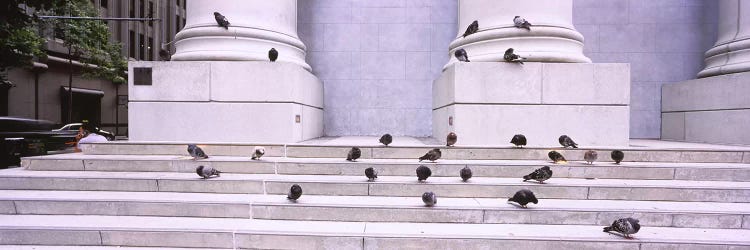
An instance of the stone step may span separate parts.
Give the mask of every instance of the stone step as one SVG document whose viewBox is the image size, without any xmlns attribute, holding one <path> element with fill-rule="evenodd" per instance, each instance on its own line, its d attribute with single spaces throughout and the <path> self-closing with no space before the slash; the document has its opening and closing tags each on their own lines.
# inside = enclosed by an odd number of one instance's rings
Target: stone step
<svg viewBox="0 0 750 250">
<path fill-rule="evenodd" d="M 120 191 L 231 193 L 275 194 L 286 194 L 292 184 L 301 184 L 305 194 L 326 195 L 383 196 L 402 196 L 417 197 L 426 191 L 432 191 L 443 197 L 469 197 L 498 198 L 510 196 L 518 190 L 524 188 L 534 191 L 539 198 L 560 199 L 688 201 L 750 202 L 750 182 L 695 181 L 673 180 L 588 179 L 553 178 L 544 184 L 522 181 L 517 178 L 502 178 L 480 177 L 473 178 L 468 182 L 463 182 L 457 177 L 431 177 L 427 182 L 419 183 L 414 176 L 384 176 L 371 183 L 363 176 L 282 175 L 268 174 L 224 174 L 221 178 L 203 179 L 191 173 L 62 171 L 26 171 L 21 169 L 0 170 L 0 189 L 29 190 Z"/>
<path fill-rule="evenodd" d="M 542 199 L 538 205 L 530 205 L 530 209 L 521 209 L 509 204 L 503 199 L 481 198 L 440 198 L 437 206 L 431 208 L 425 207 L 419 197 L 379 197 L 306 195 L 296 202 L 290 202 L 282 195 L 179 193 L 157 192 L 149 193 L 127 192 L 78 191 L 0 190 L 0 214 L 47 215 L 101 215 L 124 216 L 164 216 L 226 218 L 245 218 L 287 220 L 388 222 L 536 224 L 589 225 L 608 225 L 614 217 L 640 217 L 644 226 L 708 228 L 741 228 L 750 229 L 750 203 L 678 202 L 597 200 L 570 200 Z"/>
<path fill-rule="evenodd" d="M 0 245 L 14 245 L 21 244 L 44 245 L 117 246 L 217 248 L 270 248 L 279 249 L 303 247 L 309 249 L 398 249 L 407 248 L 436 249 L 476 249 L 488 246 L 541 249 L 579 248 L 590 249 L 636 249 L 699 248 L 712 247 L 726 249 L 742 249 L 750 247 L 750 230 L 736 229 L 709 229 L 654 227 L 643 227 L 633 240 L 602 232 L 602 226 L 570 225 L 464 224 L 448 223 L 416 223 L 289 221 L 245 219 L 165 217 L 36 215 L 0 215 Z"/>
<path fill-rule="evenodd" d="M 521 177 L 542 166 L 551 166 L 555 177 L 576 178 L 682 180 L 743 181 L 750 181 L 750 164 L 734 163 L 676 163 L 654 162 L 624 162 L 620 164 L 609 162 L 596 162 L 592 165 L 581 162 L 568 162 L 568 164 L 554 164 L 548 161 L 538 160 L 442 160 L 437 163 L 421 162 L 408 159 L 362 159 L 355 162 L 349 162 L 341 158 L 299 158 L 265 157 L 260 160 L 252 160 L 248 157 L 218 156 L 203 160 L 195 161 L 189 157 L 173 155 L 100 155 L 65 154 L 24 158 L 21 165 L 30 170 L 40 170 L 59 171 L 63 170 L 125 172 L 141 171 L 152 172 L 178 172 L 193 173 L 198 165 L 211 166 L 228 173 L 310 175 L 363 175 L 365 168 L 372 167 L 378 170 L 380 176 L 397 176 L 414 175 L 416 167 L 422 165 L 429 166 L 433 171 L 433 176 L 458 176 L 459 170 L 467 166 L 471 168 L 475 177 Z"/>
<path fill-rule="evenodd" d="M 111 246 L 77 246 L 47 245 L 0 245 L 0 250 L 193 250 L 196 248 L 176 248 L 154 247 L 133 247 Z M 223 250 L 225 249 L 214 248 L 219 250 Z M 231 249 L 230 247 L 225 250 Z"/>
<path fill-rule="evenodd" d="M 361 147 L 363 159 L 415 159 L 425 154 L 430 148 L 441 148 L 443 159 L 506 160 L 548 160 L 547 153 L 551 150 L 555 150 L 563 154 L 568 160 L 579 161 L 583 160 L 583 153 L 588 150 L 596 150 L 599 154 L 602 162 L 610 162 L 610 152 L 615 149 L 622 150 L 625 154 L 625 161 L 646 162 L 714 162 L 737 163 L 750 163 L 750 150 L 727 148 L 712 149 L 708 148 L 654 148 L 634 147 L 612 148 L 583 148 L 573 149 L 551 148 L 517 148 L 509 146 L 505 147 L 478 147 L 464 146 L 448 147 L 435 145 L 387 147 L 381 146 L 335 145 L 316 145 L 294 144 L 287 145 L 277 144 L 237 144 L 215 143 L 198 143 L 209 156 L 251 156 L 255 146 L 264 146 L 266 150 L 266 156 L 277 157 L 304 158 L 345 158 L 349 149 L 353 146 Z M 82 145 L 83 153 L 91 155 L 181 155 L 188 156 L 186 143 L 148 142 L 132 142 L 125 141 Z"/>
</svg>

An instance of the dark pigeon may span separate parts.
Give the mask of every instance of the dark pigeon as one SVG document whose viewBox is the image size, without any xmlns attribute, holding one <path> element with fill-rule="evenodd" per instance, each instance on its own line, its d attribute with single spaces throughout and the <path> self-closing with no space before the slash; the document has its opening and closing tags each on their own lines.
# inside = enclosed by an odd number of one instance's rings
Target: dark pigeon
<svg viewBox="0 0 750 250">
<path fill-rule="evenodd" d="M 465 182 L 473 176 L 472 170 L 467 166 L 460 170 L 460 175 L 461 179 Z"/>
<path fill-rule="evenodd" d="M 272 62 L 275 62 L 278 58 L 279 54 L 277 50 L 274 49 L 276 48 L 271 48 L 268 53 L 269 60 Z"/>
<path fill-rule="evenodd" d="M 192 156 L 194 160 L 201 159 L 205 159 L 209 158 L 201 148 L 194 144 L 188 144 L 188 148 L 187 150 L 190 155 L 191 156 Z"/>
<path fill-rule="evenodd" d="M 265 148 L 259 146 L 254 148 L 254 152 L 251 158 L 253 160 L 259 160 L 265 153 Z"/>
<path fill-rule="evenodd" d="M 158 54 L 160 59 L 160 60 L 165 61 L 170 61 L 170 52 L 168 50 L 164 49 L 160 49 Z"/>
<path fill-rule="evenodd" d="M 510 48 L 506 50 L 503 57 L 506 62 L 517 62 L 521 64 L 523 64 L 523 61 L 521 60 L 527 59 L 522 57 L 514 53 L 514 49 L 512 48 Z"/>
<path fill-rule="evenodd" d="M 416 170 L 416 172 L 418 179 L 420 182 L 424 181 L 429 177 L 430 177 L 432 173 L 430 168 L 429 168 L 425 166 L 419 166 Z"/>
<path fill-rule="evenodd" d="M 387 147 L 388 145 L 392 143 L 393 137 L 389 134 L 384 134 L 379 140 L 379 142 L 383 144 Z"/>
<path fill-rule="evenodd" d="M 518 191 L 517 191 L 513 197 L 508 199 L 509 202 L 514 202 L 518 203 L 521 207 L 526 208 L 528 203 L 533 203 L 537 205 L 538 201 L 533 192 L 527 189 L 523 189 Z"/>
<path fill-rule="evenodd" d="M 230 24 L 226 17 L 222 15 L 218 12 L 214 12 L 215 19 L 218 25 L 228 30 L 228 28 Z"/>
<path fill-rule="evenodd" d="M 422 196 L 422 200 L 425 204 L 425 205 L 429 207 L 433 206 L 437 203 L 437 199 L 436 195 L 432 192 L 425 192 Z"/>
<path fill-rule="evenodd" d="M 589 164 L 591 164 L 598 159 L 598 154 L 596 151 L 592 150 L 589 150 L 584 153 L 584 160 Z"/>
<path fill-rule="evenodd" d="M 573 141 L 569 136 L 565 135 L 561 135 L 558 139 L 559 143 L 565 148 L 570 147 L 574 148 L 578 148 L 578 144 Z"/>
<path fill-rule="evenodd" d="M 622 234 L 622 236 L 631 240 L 632 236 L 630 235 L 637 233 L 640 229 L 639 219 L 629 218 L 621 218 L 613 221 L 612 226 L 604 227 L 603 232 L 609 232 L 613 231 Z"/>
<path fill-rule="evenodd" d="M 455 144 L 457 141 L 457 136 L 454 132 L 450 132 L 447 136 L 446 141 L 446 146 L 450 147 L 455 145 Z"/>
<path fill-rule="evenodd" d="M 420 162 L 424 160 L 429 160 L 433 162 L 437 161 L 441 156 L 441 152 L 440 149 L 434 148 L 426 153 L 424 156 L 418 158 Z"/>
<path fill-rule="evenodd" d="M 375 168 L 369 167 L 365 169 L 365 175 L 368 179 L 368 181 L 373 181 L 378 178 L 377 175 L 377 171 L 373 169 Z"/>
<path fill-rule="evenodd" d="M 549 166 L 545 166 L 543 167 L 535 170 L 531 173 L 530 174 L 523 177 L 524 181 L 524 182 L 528 180 L 535 180 L 539 182 L 539 183 L 543 183 L 551 177 L 553 173 Z"/>
<path fill-rule="evenodd" d="M 624 154 L 622 151 L 618 150 L 614 150 L 613 152 L 612 150 L 611 156 L 612 160 L 614 160 L 616 164 L 620 164 L 620 163 L 624 158 Z"/>
<path fill-rule="evenodd" d="M 469 35 L 473 34 L 477 32 L 479 27 L 478 26 L 478 22 L 479 21 L 475 20 L 468 26 L 464 34 L 463 35 L 464 38 Z"/>
<path fill-rule="evenodd" d="M 563 163 L 567 162 L 563 155 L 556 151 L 551 151 L 548 153 L 548 157 L 555 163 Z"/>
<path fill-rule="evenodd" d="M 295 184 L 291 186 L 287 199 L 295 201 L 301 197 L 302 193 L 302 189 L 299 185 Z"/>
<path fill-rule="evenodd" d="M 345 160 L 354 162 L 355 161 L 360 157 L 361 157 L 361 150 L 357 147 L 352 147 L 348 153 L 347 158 L 347 159 Z"/>
<path fill-rule="evenodd" d="M 527 141 L 526 137 L 522 134 L 518 134 L 514 135 L 510 142 L 511 143 L 515 145 L 517 147 L 522 147 L 526 145 L 527 145 Z"/>
<path fill-rule="evenodd" d="M 215 176 L 216 177 L 220 177 L 220 171 L 213 168 L 214 167 L 206 166 L 198 166 L 196 169 L 196 173 L 200 176 L 205 179 L 211 178 Z"/>
<path fill-rule="evenodd" d="M 454 56 L 455 56 L 457 60 L 464 62 L 470 62 L 469 57 L 468 59 L 468 55 L 465 49 L 459 49 L 454 52 Z"/>
<path fill-rule="evenodd" d="M 523 18 L 519 16 L 515 16 L 513 21 L 516 28 L 521 28 L 526 29 L 530 31 L 531 24 Z"/>
</svg>

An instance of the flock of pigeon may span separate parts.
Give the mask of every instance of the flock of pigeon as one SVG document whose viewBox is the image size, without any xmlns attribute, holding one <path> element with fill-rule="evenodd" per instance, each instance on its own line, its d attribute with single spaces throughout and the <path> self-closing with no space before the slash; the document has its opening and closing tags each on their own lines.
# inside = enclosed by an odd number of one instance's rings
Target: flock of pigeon
<svg viewBox="0 0 750 250">
<path fill-rule="evenodd" d="M 639 220 L 631 218 L 622 218 L 614 221 L 611 226 L 604 228 L 604 232 L 618 232 L 626 238 L 633 238 L 629 235 L 639 232 L 640 227 Z M 532 191 L 525 189 L 517 191 L 507 202 L 514 203 L 525 209 L 529 203 L 538 204 L 538 200 Z M 524 182 L 532 180 L 542 184 L 552 177 L 553 172 L 549 166 L 544 166 L 523 177 Z M 220 176 L 221 171 L 209 166 L 198 166 L 195 172 L 204 179 Z M 208 158 L 205 152 L 195 144 L 189 144 L 187 150 L 191 157 L 195 160 Z M 417 182 L 425 182 L 432 174 L 431 169 L 423 164 L 416 168 Z M 439 148 L 433 148 L 424 155 L 418 158 L 419 162 L 426 160 L 434 162 L 441 158 L 442 154 Z M 422 194 L 422 200 L 426 206 L 431 207 L 437 205 L 437 194 L 429 191 Z M 287 198 L 293 202 L 302 196 L 302 187 L 294 183 L 290 189 Z M 565 148 L 577 148 L 578 144 L 565 134 L 558 138 L 558 142 Z M 361 157 L 361 149 L 353 146 L 347 153 L 346 161 L 354 162 Z M 527 143 L 526 136 L 518 134 L 513 136 L 510 142 L 518 148 L 524 147 Z M 566 163 L 565 159 L 561 153 L 553 150 L 549 152 L 548 156 L 555 164 Z M 367 181 L 376 181 L 378 172 L 373 167 L 369 167 L 364 170 Z M 590 150 L 584 153 L 584 160 L 591 165 L 598 157 L 596 151 Z M 466 183 L 472 176 L 472 170 L 467 166 L 460 170 L 460 178 Z M 624 158 L 624 153 L 619 150 L 615 150 L 610 154 L 613 161 L 618 165 Z M 251 160 L 259 160 L 265 153 L 265 148 L 258 146 L 254 150 Z M 447 135 L 446 146 L 453 147 L 459 138 L 452 132 Z M 385 134 L 378 141 L 387 147 L 393 142 L 393 137 L 389 134 Z"/>
<path fill-rule="evenodd" d="M 523 62 L 526 58 L 520 56 L 514 53 L 514 48 L 508 48 L 504 53 L 503 59 L 507 62 L 516 62 L 523 65 Z M 531 23 L 519 16 L 515 16 L 513 20 L 514 27 L 521 29 L 525 29 L 531 32 Z M 463 39 L 464 38 L 479 31 L 479 25 L 477 19 L 469 25 L 463 35 Z M 457 60 L 464 62 L 470 62 L 468 54 L 465 49 L 462 48 L 455 51 L 454 54 Z"/>
</svg>

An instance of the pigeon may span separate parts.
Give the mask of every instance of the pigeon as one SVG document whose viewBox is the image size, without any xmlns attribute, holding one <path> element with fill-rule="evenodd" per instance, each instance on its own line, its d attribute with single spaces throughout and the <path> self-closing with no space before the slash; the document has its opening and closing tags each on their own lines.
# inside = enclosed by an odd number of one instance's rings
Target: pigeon
<svg viewBox="0 0 750 250">
<path fill-rule="evenodd" d="M 291 186 L 287 199 L 295 201 L 301 197 L 302 193 L 302 189 L 299 185 L 295 184 Z"/>
<path fill-rule="evenodd" d="M 523 176 L 524 182 L 528 180 L 535 180 L 539 182 L 539 183 L 543 183 L 551 177 L 553 173 L 549 166 L 545 166 L 543 167 L 535 170 L 531 173 L 525 176 Z"/>
<path fill-rule="evenodd" d="M 573 141 L 569 136 L 565 135 L 561 135 L 558 140 L 561 145 L 565 148 L 570 147 L 574 148 L 578 148 L 578 144 Z"/>
<path fill-rule="evenodd" d="M 563 163 L 567 162 L 563 155 L 556 151 L 551 151 L 548 153 L 548 157 L 555 163 Z"/>
<path fill-rule="evenodd" d="M 457 142 L 457 136 L 454 132 L 450 132 L 447 136 L 446 141 L 446 146 L 450 147 L 455 145 L 454 144 Z"/>
<path fill-rule="evenodd" d="M 165 61 L 170 61 L 170 54 L 168 50 L 164 49 L 160 49 L 158 54 L 160 59 L 160 60 Z"/>
<path fill-rule="evenodd" d="M 437 203 L 437 199 L 436 195 L 432 192 L 424 192 L 422 196 L 422 200 L 425 204 L 425 205 L 429 207 L 433 206 Z"/>
<path fill-rule="evenodd" d="M 369 167 L 365 169 L 365 175 L 368 179 L 368 181 L 374 181 L 376 178 L 377 180 L 377 171 L 373 169 L 375 168 Z"/>
<path fill-rule="evenodd" d="M 589 164 L 593 164 L 593 162 L 597 160 L 598 156 L 598 154 L 596 151 L 592 150 L 589 150 L 585 152 L 584 156 L 584 160 Z"/>
<path fill-rule="evenodd" d="M 190 155 L 191 156 L 192 156 L 194 160 L 200 159 L 204 159 L 209 158 L 204 152 L 201 148 L 194 144 L 188 144 L 188 148 L 187 150 Z"/>
<path fill-rule="evenodd" d="M 220 177 L 220 171 L 215 169 L 212 167 L 208 166 L 206 167 L 201 165 L 196 168 L 196 172 L 197 174 L 205 179 L 207 179 L 216 176 L 216 177 Z"/>
<path fill-rule="evenodd" d="M 522 18 L 519 16 L 515 16 L 513 20 L 515 28 L 521 28 L 526 29 L 530 31 L 530 28 L 531 24 L 523 18 Z"/>
<path fill-rule="evenodd" d="M 384 134 L 379 140 L 379 142 L 383 144 L 387 147 L 390 143 L 391 144 L 393 139 L 391 135 L 389 134 Z"/>
<path fill-rule="evenodd" d="M 473 176 L 472 170 L 467 166 L 460 170 L 460 175 L 461 179 L 465 182 Z"/>
<path fill-rule="evenodd" d="M 518 134 L 514 135 L 510 142 L 511 143 L 515 145 L 517 147 L 522 147 L 526 145 L 527 145 L 527 141 L 526 137 L 522 134 Z"/>
<path fill-rule="evenodd" d="M 230 24 L 226 17 L 222 15 L 218 12 L 214 12 L 215 19 L 218 25 L 228 30 L 228 28 Z"/>
<path fill-rule="evenodd" d="M 639 220 L 633 218 L 627 217 L 629 218 L 621 218 L 614 221 L 611 226 L 605 227 L 603 228 L 603 232 L 607 232 L 614 231 L 622 234 L 626 238 L 630 239 L 633 237 L 629 236 L 638 232 L 640 228 Z"/>
<path fill-rule="evenodd" d="M 265 148 L 260 146 L 256 146 L 254 149 L 254 152 L 252 157 L 250 158 L 253 160 L 259 160 L 265 153 Z"/>
<path fill-rule="evenodd" d="M 616 164 L 620 164 L 620 163 L 624 158 L 624 154 L 622 151 L 618 150 L 613 150 L 611 154 L 611 158 L 615 161 Z"/>
<path fill-rule="evenodd" d="M 512 48 L 510 48 L 506 50 L 503 57 L 506 62 L 517 62 L 521 64 L 523 64 L 523 61 L 521 60 L 527 59 L 519 56 L 520 55 L 514 54 L 514 49 Z"/>
<path fill-rule="evenodd" d="M 523 189 L 518 191 L 517 191 L 513 197 L 508 199 L 508 202 L 515 202 L 522 206 L 520 207 L 527 208 L 527 203 L 533 203 L 537 205 L 538 201 L 533 192 L 527 189 Z"/>
<path fill-rule="evenodd" d="M 470 62 L 469 57 L 468 59 L 468 55 L 465 49 L 459 49 L 454 52 L 454 56 L 455 56 L 457 60 L 464 62 Z"/>
<path fill-rule="evenodd" d="M 416 170 L 416 172 L 418 179 L 420 182 L 424 181 L 429 177 L 430 177 L 432 173 L 430 168 L 429 168 L 425 166 L 419 166 Z"/>
<path fill-rule="evenodd" d="M 437 161 L 441 156 L 441 152 L 440 149 L 434 148 L 426 153 L 424 156 L 418 158 L 420 162 L 424 160 L 429 160 L 433 162 Z"/>
<path fill-rule="evenodd" d="M 277 50 L 274 49 L 276 48 L 271 48 L 268 53 L 269 60 L 272 62 L 275 62 L 277 60 L 278 56 L 279 55 Z"/>
<path fill-rule="evenodd" d="M 361 156 L 361 150 L 357 147 L 352 147 L 348 153 L 346 161 L 351 161 L 353 162 Z"/>
<path fill-rule="evenodd" d="M 464 34 L 463 35 L 464 38 L 469 35 L 473 34 L 477 32 L 479 27 L 478 26 L 478 22 L 479 21 L 475 20 L 468 26 Z"/>
</svg>

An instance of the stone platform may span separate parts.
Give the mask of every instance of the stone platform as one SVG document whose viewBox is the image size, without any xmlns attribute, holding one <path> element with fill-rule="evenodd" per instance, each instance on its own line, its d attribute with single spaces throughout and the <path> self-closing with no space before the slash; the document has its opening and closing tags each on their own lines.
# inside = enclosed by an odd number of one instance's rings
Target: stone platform
<svg viewBox="0 0 750 250">
<path fill-rule="evenodd" d="M 531 146 L 555 146 L 560 135 L 567 134 L 580 144 L 595 146 L 615 145 L 624 146 L 628 144 L 629 132 L 629 120 L 630 72 L 628 64 L 548 63 L 527 63 L 523 64 L 488 62 L 473 62 L 469 63 L 456 63 L 447 68 L 433 84 L 433 137 L 443 140 L 449 132 L 456 132 L 463 143 L 471 145 L 495 145 L 508 142 L 516 134 L 525 134 Z"/>
</svg>

